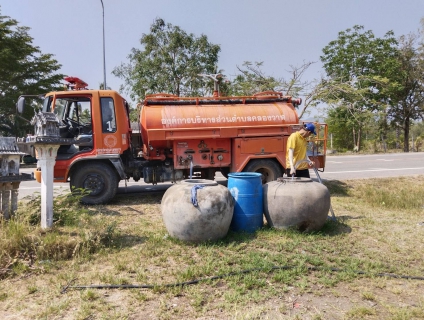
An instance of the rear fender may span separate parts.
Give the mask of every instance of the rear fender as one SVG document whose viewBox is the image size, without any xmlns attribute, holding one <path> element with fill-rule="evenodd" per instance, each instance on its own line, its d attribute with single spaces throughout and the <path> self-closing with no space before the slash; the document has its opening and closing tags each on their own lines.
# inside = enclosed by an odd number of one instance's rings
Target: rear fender
<svg viewBox="0 0 424 320">
<path fill-rule="evenodd" d="M 242 172 L 249 162 L 253 160 L 260 159 L 273 160 L 277 162 L 282 168 L 284 171 L 285 167 L 285 163 L 278 155 L 274 154 L 275 155 L 265 155 L 261 156 L 255 155 L 250 155 L 245 158 L 241 165 L 236 168 L 234 167 L 231 168 L 231 172 Z"/>
</svg>

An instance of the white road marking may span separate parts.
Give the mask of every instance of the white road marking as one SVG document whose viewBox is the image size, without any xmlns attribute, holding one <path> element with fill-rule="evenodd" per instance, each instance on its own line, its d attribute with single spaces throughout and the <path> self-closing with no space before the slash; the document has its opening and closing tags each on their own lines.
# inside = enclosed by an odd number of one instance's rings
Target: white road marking
<svg viewBox="0 0 424 320">
<path fill-rule="evenodd" d="M 329 173 L 337 174 L 342 173 L 358 173 L 363 172 L 382 171 L 394 171 L 411 170 L 415 170 L 424 169 L 424 167 L 416 167 L 414 168 L 404 168 L 386 169 L 373 169 L 363 170 L 347 171 L 329 172 L 325 171 L 323 172 L 324 174 Z"/>
<path fill-rule="evenodd" d="M 19 187 L 19 190 L 28 190 L 37 189 L 41 189 L 41 184 L 40 187 Z M 61 186 L 54 186 L 54 189 L 62 189 L 60 188 L 66 189 L 65 187 Z"/>
</svg>

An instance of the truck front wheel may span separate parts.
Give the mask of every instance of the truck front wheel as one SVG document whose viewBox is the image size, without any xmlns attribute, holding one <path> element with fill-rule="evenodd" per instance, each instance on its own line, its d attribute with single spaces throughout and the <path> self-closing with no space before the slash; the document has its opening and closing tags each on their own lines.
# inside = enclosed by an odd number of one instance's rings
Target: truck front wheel
<svg viewBox="0 0 424 320">
<path fill-rule="evenodd" d="M 257 159 L 249 162 L 243 170 L 245 172 L 256 172 L 262 174 L 262 183 L 264 184 L 268 182 L 276 180 L 278 178 L 283 176 L 283 172 L 281 167 L 276 161 L 268 159 Z"/>
<path fill-rule="evenodd" d="M 108 203 L 115 195 L 117 191 L 119 181 L 116 173 L 112 168 L 112 167 L 104 163 L 90 163 L 78 166 L 71 176 L 71 180 L 70 183 L 72 192 L 75 193 L 81 192 L 81 190 L 86 190 L 90 193 L 82 197 L 81 200 L 82 203 L 92 205 Z"/>
</svg>

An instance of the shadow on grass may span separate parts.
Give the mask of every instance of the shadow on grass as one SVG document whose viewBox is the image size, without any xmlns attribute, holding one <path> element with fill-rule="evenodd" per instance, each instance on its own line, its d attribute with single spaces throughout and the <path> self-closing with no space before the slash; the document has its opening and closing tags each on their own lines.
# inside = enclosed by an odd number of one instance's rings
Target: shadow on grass
<svg viewBox="0 0 424 320">
<path fill-rule="evenodd" d="M 165 191 L 157 191 L 155 192 L 134 193 L 120 194 L 116 195 L 113 200 L 108 204 L 112 205 L 129 205 L 152 204 L 160 204 Z"/>
<path fill-rule="evenodd" d="M 323 183 L 328 189 L 330 193 L 331 196 L 349 196 L 349 194 L 348 192 L 351 187 L 349 186 L 344 182 L 338 180 L 334 180 L 328 181 L 330 180 L 327 180 L 323 181 Z"/>
<path fill-rule="evenodd" d="M 362 216 L 358 216 L 342 215 L 344 216 L 339 216 L 338 219 L 343 222 L 349 220 L 354 220 L 363 219 L 366 217 Z"/>
<path fill-rule="evenodd" d="M 97 210 L 91 213 L 92 215 L 99 214 L 107 216 L 120 216 L 121 214 L 120 212 L 116 210 L 112 210 L 104 207 L 100 208 L 97 208 Z"/>
<path fill-rule="evenodd" d="M 67 242 L 72 243 L 85 242 L 83 241 L 93 242 L 93 248 L 91 249 L 91 253 L 97 252 L 99 250 L 103 247 L 115 249 L 120 249 L 127 248 L 138 245 L 144 243 L 149 239 L 145 236 L 140 236 L 132 234 L 123 234 L 119 232 L 114 232 L 109 225 L 106 229 L 91 231 L 87 234 L 83 231 L 75 232 L 77 231 L 70 232 L 65 230 L 61 230 L 61 228 L 54 228 L 48 232 L 63 236 L 57 240 L 63 242 L 65 238 Z"/>
<path fill-rule="evenodd" d="M 303 235 L 308 237 L 316 235 L 317 236 L 337 236 L 341 234 L 346 234 L 352 231 L 351 227 L 344 223 L 344 220 L 337 216 L 337 221 L 333 220 L 329 217 L 321 229 L 317 231 L 307 232 L 302 231 L 294 227 L 285 229 L 278 229 L 268 226 L 270 225 L 266 225 L 261 229 L 265 232 L 271 232 L 280 233 L 287 236 L 299 236 Z"/>
<path fill-rule="evenodd" d="M 351 227 L 344 223 L 342 219 L 335 221 L 329 219 L 324 225 L 321 230 L 313 232 L 302 232 L 293 228 L 283 229 L 278 229 L 271 227 L 267 224 L 266 224 L 255 232 L 251 233 L 245 232 L 237 232 L 229 230 L 225 237 L 217 241 L 186 242 L 173 238 L 171 239 L 176 243 L 191 247 L 202 246 L 227 247 L 234 245 L 247 244 L 254 241 L 259 237 L 261 237 L 260 233 L 267 234 L 267 238 L 274 237 L 281 237 L 296 238 L 303 237 L 308 238 L 316 236 L 316 237 L 337 236 L 343 234 L 347 234 L 352 231 Z"/>
<path fill-rule="evenodd" d="M 225 245 L 227 245 L 231 243 L 245 243 L 250 242 L 256 239 L 257 236 L 256 233 L 241 232 L 237 232 L 233 231 L 230 230 L 227 235 L 222 241 Z"/>
<path fill-rule="evenodd" d="M 132 235 L 125 234 L 127 235 L 115 235 L 113 239 L 113 241 L 114 247 L 118 247 L 120 249 L 124 248 L 128 248 L 134 246 L 144 243 L 148 240 L 148 237 L 144 236 Z"/>
<path fill-rule="evenodd" d="M 337 217 L 337 221 L 331 220 L 333 219 L 328 219 L 321 230 L 317 233 L 321 235 L 332 236 L 338 236 L 336 235 L 351 233 L 352 230 L 351 227 L 344 223 L 345 219 L 341 217 Z"/>
<path fill-rule="evenodd" d="M 186 241 L 180 240 L 176 238 L 170 238 L 171 241 L 177 244 L 190 247 L 206 246 L 221 247 L 227 247 L 230 245 L 246 243 L 256 240 L 256 233 L 236 232 L 229 230 L 227 234 L 224 238 L 218 240 L 212 241 L 208 240 L 204 241 Z"/>
</svg>

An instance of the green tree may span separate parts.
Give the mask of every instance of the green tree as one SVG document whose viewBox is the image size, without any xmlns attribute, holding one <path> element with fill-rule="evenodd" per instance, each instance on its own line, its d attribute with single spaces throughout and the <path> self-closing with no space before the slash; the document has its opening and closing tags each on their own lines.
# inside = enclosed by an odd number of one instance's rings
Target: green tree
<svg viewBox="0 0 424 320">
<path fill-rule="evenodd" d="M 130 61 L 128 64 L 122 64 L 114 69 L 112 73 L 125 81 L 121 89 L 126 91 L 133 100 L 143 99 L 148 92 L 156 93 L 163 92 L 184 96 L 193 96 L 200 95 L 205 86 L 206 80 L 198 75 L 215 73 L 220 46 L 210 43 L 205 35 L 197 37 L 193 34 L 188 34 L 179 27 L 166 22 L 158 17 L 151 26 L 149 34 L 143 34 L 140 40 L 143 49 L 133 48 L 128 57 Z"/>
<path fill-rule="evenodd" d="M 231 87 L 230 91 L 232 96 L 233 95 L 250 96 L 260 92 L 267 91 L 277 91 L 282 84 L 281 80 L 273 77 L 265 75 L 261 68 L 263 66 L 263 62 L 255 62 L 245 61 L 242 65 L 242 67 L 238 66 L 237 67 L 239 74 L 235 76 L 234 80 L 231 83 Z"/>
<path fill-rule="evenodd" d="M 344 105 L 333 108 L 329 108 L 326 117 L 326 122 L 329 127 L 329 131 L 332 135 L 333 148 L 340 151 L 357 150 L 356 145 L 357 134 L 356 131 L 357 120 L 352 114 L 348 107 Z M 368 135 L 368 140 L 372 140 L 379 139 L 379 134 L 377 117 L 370 113 L 371 114 L 363 115 L 362 121 L 364 125 L 364 135 Z"/>
<path fill-rule="evenodd" d="M 61 67 L 51 54 L 43 54 L 38 47 L 32 45 L 32 39 L 28 33 L 30 28 L 19 26 L 17 21 L 7 16 L 2 16 L 0 11 L 0 115 L 2 119 L 0 126 L 0 135 L 9 136 L 23 136 L 29 128 L 27 122 L 15 117 L 16 113 L 16 103 L 20 94 L 39 94 L 53 90 L 58 87 L 63 75 L 54 73 Z M 33 114 L 33 110 L 26 110 L 25 118 L 31 118 Z"/>
<path fill-rule="evenodd" d="M 330 133 L 332 138 L 330 147 L 336 150 L 341 151 L 352 150 L 354 146 L 351 134 L 353 126 L 352 122 L 350 120 L 350 115 L 347 108 L 333 108 L 328 110 L 326 121 L 330 129 Z"/>
<path fill-rule="evenodd" d="M 395 130 L 399 131 L 403 131 L 403 148 L 405 152 L 409 152 L 409 145 L 410 129 L 414 121 L 424 117 L 424 78 L 423 80 L 424 69 L 423 57 L 418 48 L 418 36 L 414 34 L 410 34 L 407 36 L 402 36 L 399 41 L 399 54 L 398 58 L 399 64 L 398 71 L 396 74 L 396 82 L 400 85 L 393 96 L 392 101 L 389 106 L 387 112 L 387 116 Z"/>
<path fill-rule="evenodd" d="M 105 89 L 104 84 L 104 82 L 101 82 L 99 85 L 99 89 L 102 90 L 112 90 L 111 87 L 107 86 Z"/>
<path fill-rule="evenodd" d="M 229 85 L 224 84 L 224 90 L 220 90 L 227 95 L 253 95 L 260 92 L 267 91 L 276 91 L 281 92 L 285 95 L 295 97 L 305 97 L 303 107 L 298 112 L 300 119 L 307 112 L 307 108 L 315 104 L 313 98 L 320 89 L 311 81 L 303 81 L 302 79 L 305 72 L 314 62 L 303 62 L 303 64 L 299 66 L 290 65 L 290 70 L 287 72 L 291 75 L 286 78 L 282 77 L 276 78 L 275 77 L 266 75 L 264 71 L 262 70 L 263 62 L 253 62 L 247 61 L 242 64 L 242 67 L 237 66 L 239 73 Z"/>
<path fill-rule="evenodd" d="M 339 33 L 338 39 L 330 42 L 323 50 L 321 58 L 327 77 L 322 81 L 321 86 L 326 89 L 320 92 L 318 99 L 341 111 L 347 109 L 350 119 L 354 148 L 359 152 L 364 127 L 372 118 L 374 113 L 385 109 L 392 102 L 391 98 L 399 87 L 398 83 L 394 81 L 398 66 L 398 55 L 397 42 L 392 31 L 387 32 L 384 38 L 376 38 L 371 31 L 363 31 L 363 26 L 355 26 Z"/>
</svg>

